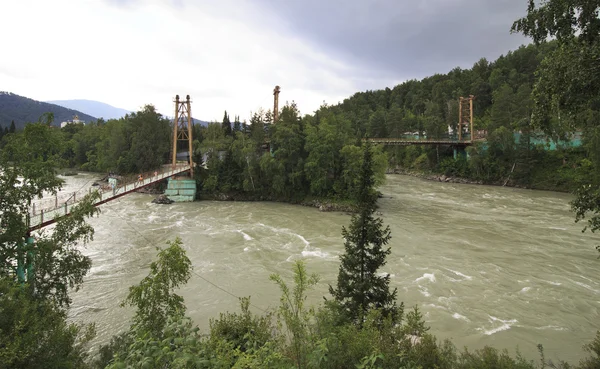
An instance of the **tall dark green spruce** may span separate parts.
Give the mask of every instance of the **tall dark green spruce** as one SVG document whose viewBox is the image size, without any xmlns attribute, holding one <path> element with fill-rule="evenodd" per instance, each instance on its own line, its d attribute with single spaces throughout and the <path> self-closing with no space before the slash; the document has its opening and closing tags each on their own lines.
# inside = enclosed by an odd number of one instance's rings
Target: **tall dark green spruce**
<svg viewBox="0 0 600 369">
<path fill-rule="evenodd" d="M 343 227 L 342 234 L 345 239 L 345 253 L 340 257 L 341 261 L 336 290 L 330 285 L 330 292 L 340 306 L 344 315 L 352 321 L 362 326 L 368 311 L 372 309 L 380 309 L 384 317 L 390 317 L 393 322 L 399 322 L 403 311 L 403 302 L 399 307 L 396 303 L 397 288 L 390 292 L 389 284 L 390 280 L 389 275 L 377 275 L 378 270 L 386 264 L 386 258 L 391 252 L 389 247 L 385 248 L 391 237 L 389 226 L 383 227 L 383 219 L 373 217 L 376 209 L 377 194 L 374 188 L 375 179 L 373 165 L 371 145 L 367 142 L 363 148 L 364 153 L 359 178 L 359 185 L 355 194 L 359 211 L 352 218 L 349 228 Z"/>
<path fill-rule="evenodd" d="M 225 136 L 232 136 L 232 128 L 229 116 L 228 117 L 227 111 L 225 111 L 224 116 L 222 123 L 222 127 L 225 134 Z"/>
</svg>

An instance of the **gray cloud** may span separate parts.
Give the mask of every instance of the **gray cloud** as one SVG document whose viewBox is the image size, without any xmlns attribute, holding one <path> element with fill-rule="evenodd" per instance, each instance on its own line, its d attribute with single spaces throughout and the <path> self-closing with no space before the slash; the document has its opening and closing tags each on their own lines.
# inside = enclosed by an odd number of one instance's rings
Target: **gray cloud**
<svg viewBox="0 0 600 369">
<path fill-rule="evenodd" d="M 399 80 L 424 77 L 436 73 L 445 73 L 457 66 L 468 68 L 482 56 L 491 60 L 529 41 L 523 37 L 509 33 L 513 20 L 525 15 L 527 4 L 526 0 L 428 0 L 412 1 L 390 0 L 288 0 L 284 1 L 268 0 L 256 0 L 260 6 L 273 12 L 287 23 L 290 32 L 307 40 L 326 53 L 333 54 L 363 69 L 364 74 L 377 79 L 388 78 Z"/>
</svg>

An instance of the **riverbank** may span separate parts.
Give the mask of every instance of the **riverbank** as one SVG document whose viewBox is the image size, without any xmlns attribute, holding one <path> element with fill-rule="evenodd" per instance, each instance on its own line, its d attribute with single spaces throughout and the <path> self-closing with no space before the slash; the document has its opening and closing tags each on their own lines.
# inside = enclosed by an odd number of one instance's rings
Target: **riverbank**
<svg viewBox="0 0 600 369">
<path fill-rule="evenodd" d="M 356 206 L 351 200 L 338 200 L 308 197 L 301 199 L 278 198 L 271 196 L 267 196 L 259 194 L 245 193 L 237 193 L 202 193 L 197 196 L 199 200 L 227 201 L 260 202 L 279 202 L 316 208 L 322 212 L 339 212 L 352 213 L 356 212 Z"/>
<path fill-rule="evenodd" d="M 430 171 L 421 171 L 409 170 L 402 168 L 389 168 L 386 172 L 386 174 L 393 174 L 410 176 L 436 182 L 470 184 L 494 186 L 518 188 L 536 190 L 568 193 L 570 192 L 560 188 L 553 188 L 529 186 L 525 186 L 515 182 L 510 178 L 505 181 L 493 181 L 489 182 L 480 180 L 473 180 L 468 178 L 447 176 L 443 174 L 437 173 Z"/>
</svg>

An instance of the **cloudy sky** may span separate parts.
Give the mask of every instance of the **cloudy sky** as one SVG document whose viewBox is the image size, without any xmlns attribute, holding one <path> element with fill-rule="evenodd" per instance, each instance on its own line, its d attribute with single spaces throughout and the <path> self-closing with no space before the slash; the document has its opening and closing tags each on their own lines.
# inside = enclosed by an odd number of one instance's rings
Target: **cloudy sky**
<svg viewBox="0 0 600 369">
<path fill-rule="evenodd" d="M 154 104 L 162 114 L 172 115 L 174 94 L 191 95 L 193 116 L 206 120 L 221 120 L 224 110 L 244 118 L 260 107 L 271 108 L 273 87 L 277 84 L 281 86 L 280 102 L 295 100 L 302 113 L 312 113 L 324 100 L 331 105 L 358 91 L 391 87 L 406 80 L 446 72 L 457 66 L 468 68 L 482 56 L 491 60 L 529 41 L 509 32 L 512 21 L 525 14 L 528 0 L 190 0 L 0 0 L 2 51 L 0 62 L 0 89 L 39 100 L 80 99 L 98 100 L 124 109 L 135 110 L 148 103 Z"/>
</svg>

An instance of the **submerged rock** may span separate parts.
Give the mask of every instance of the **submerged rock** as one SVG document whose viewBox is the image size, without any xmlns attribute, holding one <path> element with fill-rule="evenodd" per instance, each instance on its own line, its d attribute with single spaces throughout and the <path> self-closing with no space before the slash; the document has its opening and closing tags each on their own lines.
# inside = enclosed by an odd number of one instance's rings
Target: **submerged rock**
<svg viewBox="0 0 600 369">
<path fill-rule="evenodd" d="M 165 195 L 160 195 L 152 201 L 152 203 L 161 204 L 170 204 L 174 202 L 174 201 L 170 199 Z"/>
</svg>

